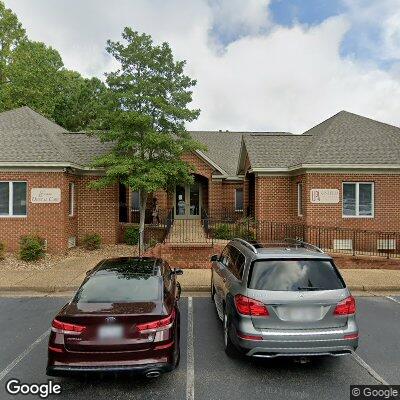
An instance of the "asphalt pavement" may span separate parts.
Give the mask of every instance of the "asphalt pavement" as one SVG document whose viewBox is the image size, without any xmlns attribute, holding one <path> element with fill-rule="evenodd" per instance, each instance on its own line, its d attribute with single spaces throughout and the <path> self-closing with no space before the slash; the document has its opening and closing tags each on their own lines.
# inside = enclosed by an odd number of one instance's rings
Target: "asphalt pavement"
<svg viewBox="0 0 400 400">
<path fill-rule="evenodd" d="M 137 377 L 117 376 L 103 376 L 75 378 L 52 378 L 62 386 L 62 393 L 51 398 L 70 399 L 140 399 L 241 400 L 249 398 L 298 399 L 349 399 L 350 384 L 377 384 L 383 381 L 392 384 L 400 384 L 400 339 L 400 297 L 382 297 L 358 297 L 358 318 L 361 336 L 358 357 L 319 358 L 305 364 L 287 358 L 270 360 L 256 359 L 231 359 L 226 356 L 223 349 L 222 329 L 211 300 L 205 297 L 183 298 L 181 302 L 181 363 L 177 370 L 152 380 Z M 48 330 L 53 316 L 68 299 L 57 297 L 24 297 L 6 298 L 2 297 L 0 303 L 0 399 L 39 399 L 39 396 L 10 396 L 5 390 L 5 383 L 13 377 L 24 383 L 46 383 L 48 378 L 45 374 Z"/>
</svg>

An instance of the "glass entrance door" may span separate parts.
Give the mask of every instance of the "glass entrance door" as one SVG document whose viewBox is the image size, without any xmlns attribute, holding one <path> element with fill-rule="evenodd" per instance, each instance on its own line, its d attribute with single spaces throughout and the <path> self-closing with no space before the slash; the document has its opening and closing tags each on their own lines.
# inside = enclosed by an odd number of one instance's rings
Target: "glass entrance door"
<svg viewBox="0 0 400 400">
<path fill-rule="evenodd" d="M 177 185 L 175 191 L 175 218 L 180 219 L 195 219 L 201 217 L 201 187 L 200 183 L 196 182 L 192 185 L 184 185 L 186 186 Z"/>
</svg>

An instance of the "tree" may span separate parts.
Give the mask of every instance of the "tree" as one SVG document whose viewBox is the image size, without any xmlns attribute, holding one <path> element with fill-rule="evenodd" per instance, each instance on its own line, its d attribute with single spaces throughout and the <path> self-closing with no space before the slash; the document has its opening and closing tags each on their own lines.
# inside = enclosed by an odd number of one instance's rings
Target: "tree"
<svg viewBox="0 0 400 400">
<path fill-rule="evenodd" d="M 7 83 L 3 85 L 1 94 L 2 98 L 2 108 L 6 110 L 22 106 L 28 106 L 39 112 L 49 118 L 53 118 L 54 110 L 59 99 L 61 82 L 60 73 L 63 67 L 63 62 L 60 55 L 57 51 L 41 42 L 34 42 L 26 40 L 18 45 L 11 54 L 9 62 L 5 69 L 5 73 L 7 77 Z"/>
<path fill-rule="evenodd" d="M 64 70 L 60 72 L 61 85 L 60 92 L 57 103 L 55 106 L 53 117 L 55 122 L 70 131 L 75 132 L 84 130 L 91 126 L 93 122 L 97 120 L 104 111 L 104 106 L 107 94 L 107 88 L 105 84 L 97 78 L 85 79 L 77 72 L 68 70 Z"/>
<path fill-rule="evenodd" d="M 16 15 L 9 9 L 7 9 L 2 1 L 0 1 L 0 85 L 4 85 L 7 81 L 5 73 L 6 68 L 9 64 L 9 60 L 13 50 L 17 47 L 20 42 L 26 40 L 25 30 L 23 28 Z"/>
<path fill-rule="evenodd" d="M 140 248 L 144 248 L 144 230 L 146 202 L 149 193 L 162 189 L 168 189 L 179 183 L 192 183 L 192 168 L 180 158 L 184 153 L 204 148 L 201 144 L 193 140 L 185 128 L 185 123 L 196 120 L 201 110 L 187 108 L 192 99 L 192 88 L 197 82 L 184 74 L 185 61 L 175 61 L 170 47 L 166 42 L 156 46 L 149 35 L 137 33 L 130 28 L 125 28 L 122 35 L 125 43 L 108 41 L 107 50 L 122 66 L 117 71 L 106 74 L 106 80 L 111 93 L 109 109 L 103 117 L 101 127 L 106 129 L 97 133 L 101 140 L 114 143 L 112 150 L 94 162 L 94 166 L 105 168 L 105 176 L 92 183 L 92 187 L 99 188 L 120 182 L 140 193 Z"/>
</svg>

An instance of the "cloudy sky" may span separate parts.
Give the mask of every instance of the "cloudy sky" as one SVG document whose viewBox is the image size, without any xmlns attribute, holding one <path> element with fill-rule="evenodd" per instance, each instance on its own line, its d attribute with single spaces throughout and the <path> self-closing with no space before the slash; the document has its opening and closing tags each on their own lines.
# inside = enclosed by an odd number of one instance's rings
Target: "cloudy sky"
<svg viewBox="0 0 400 400">
<path fill-rule="evenodd" d="M 151 34 L 156 42 L 169 41 L 177 58 L 187 60 L 187 73 L 199 81 L 195 89 L 193 106 L 201 108 L 201 117 L 189 127 L 193 129 L 272 130 L 300 133 L 343 109 L 400 126 L 400 0 L 113 0 L 5 0 L 6 5 L 15 11 L 31 39 L 43 41 L 59 50 L 67 67 L 78 71 L 85 75 L 102 77 L 104 72 L 114 69 L 116 65 L 104 50 L 107 39 L 118 40 L 124 26 L 130 26 L 136 30 Z"/>
</svg>

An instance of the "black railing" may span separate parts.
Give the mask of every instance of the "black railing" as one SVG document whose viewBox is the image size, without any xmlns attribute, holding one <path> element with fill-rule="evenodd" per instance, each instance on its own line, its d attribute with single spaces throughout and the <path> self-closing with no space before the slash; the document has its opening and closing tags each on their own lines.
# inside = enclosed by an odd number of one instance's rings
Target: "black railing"
<svg viewBox="0 0 400 400">
<path fill-rule="evenodd" d="M 327 252 L 354 255 L 364 255 L 394 258 L 400 258 L 400 233 L 349 229 L 350 228 L 323 227 L 265 221 L 255 221 L 250 218 L 243 218 L 236 221 L 213 219 L 202 213 L 201 219 L 173 219 L 173 212 L 171 209 L 166 217 L 157 225 L 146 225 L 147 236 L 151 239 L 152 231 L 159 241 L 161 230 L 163 234 L 163 243 L 209 243 L 222 242 L 237 237 L 261 243 L 281 242 L 286 238 L 300 239 L 319 247 Z"/>
</svg>

